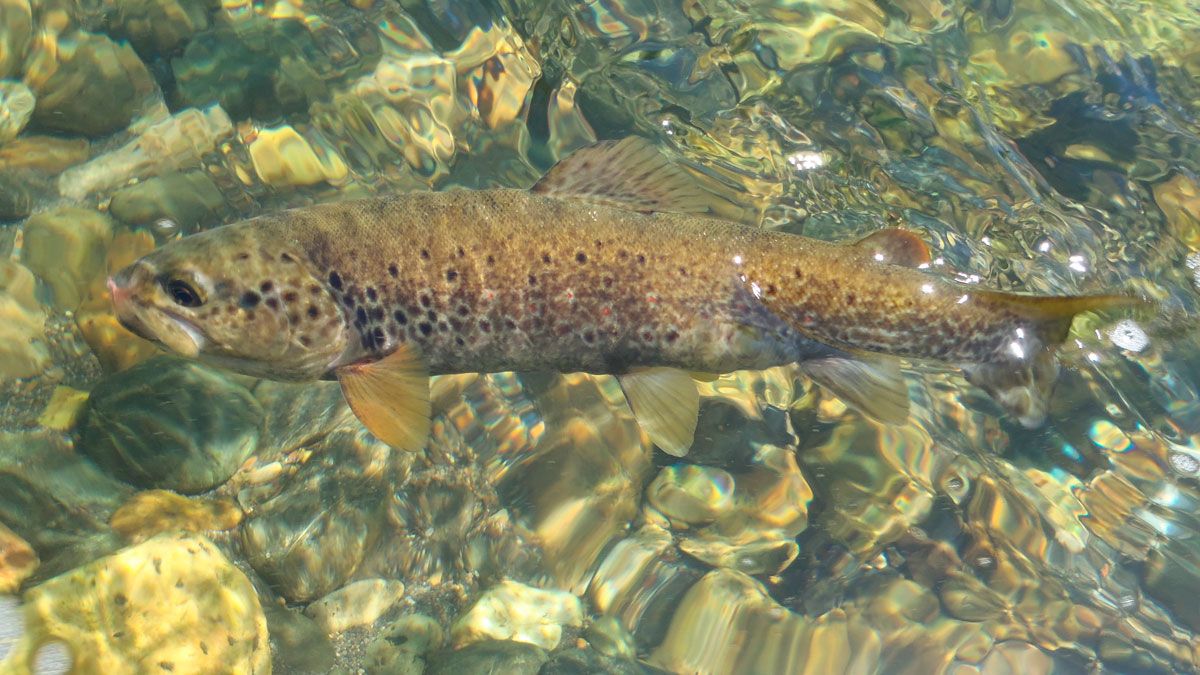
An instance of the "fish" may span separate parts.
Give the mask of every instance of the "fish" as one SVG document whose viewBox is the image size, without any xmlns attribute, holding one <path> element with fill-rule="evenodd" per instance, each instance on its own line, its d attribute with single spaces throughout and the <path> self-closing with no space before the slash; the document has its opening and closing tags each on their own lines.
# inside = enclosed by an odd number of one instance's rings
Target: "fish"
<svg viewBox="0 0 1200 675">
<path fill-rule="evenodd" d="M 352 411 L 377 438 L 397 448 L 421 451 L 430 431 L 429 377 L 439 374 L 518 371 L 582 372 L 617 376 L 637 423 L 665 453 L 684 457 L 693 442 L 699 407 L 698 378 L 792 363 L 849 405 L 885 424 L 903 424 L 909 416 L 909 396 L 899 365 L 901 359 L 956 367 L 1026 427 L 1042 424 L 1059 367 L 1055 353 L 1077 313 L 1134 306 L 1139 300 L 1128 295 L 1026 296 L 967 285 L 929 273 L 931 250 L 917 234 L 900 228 L 883 229 L 855 242 L 831 242 L 722 220 L 710 214 L 705 196 L 691 176 L 646 139 L 631 137 L 581 148 L 552 167 L 532 188 L 415 192 L 312 205 L 254 217 L 169 242 L 107 279 L 115 314 L 126 328 L 176 353 L 247 375 L 284 381 L 337 380 Z"/>
</svg>

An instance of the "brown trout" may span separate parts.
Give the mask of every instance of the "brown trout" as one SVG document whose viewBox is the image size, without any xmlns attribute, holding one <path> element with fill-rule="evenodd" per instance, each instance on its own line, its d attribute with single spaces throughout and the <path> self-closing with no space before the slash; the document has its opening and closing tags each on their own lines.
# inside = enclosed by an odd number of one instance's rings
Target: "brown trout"
<svg viewBox="0 0 1200 675">
<path fill-rule="evenodd" d="M 929 251 L 915 234 L 885 229 L 854 244 L 838 244 L 748 227 L 698 214 L 705 202 L 686 176 L 641 138 L 587 147 L 557 164 L 533 189 L 431 192 L 316 205 L 242 221 L 169 243 L 115 275 L 109 282 L 117 315 L 129 329 L 174 351 L 246 374 L 281 380 L 338 379 L 354 412 L 378 438 L 396 447 L 422 449 L 429 427 L 428 376 L 449 373 L 547 370 L 617 375 L 641 427 L 663 451 L 682 456 L 692 443 L 699 401 L 692 373 L 722 373 L 799 362 L 807 374 L 851 405 L 886 423 L 907 418 L 908 396 L 894 357 L 955 364 L 1026 426 L 1041 423 L 1058 367 L 1054 352 L 1078 312 L 1132 304 L 1128 296 L 1028 297 L 959 284 L 928 274 Z"/>
</svg>

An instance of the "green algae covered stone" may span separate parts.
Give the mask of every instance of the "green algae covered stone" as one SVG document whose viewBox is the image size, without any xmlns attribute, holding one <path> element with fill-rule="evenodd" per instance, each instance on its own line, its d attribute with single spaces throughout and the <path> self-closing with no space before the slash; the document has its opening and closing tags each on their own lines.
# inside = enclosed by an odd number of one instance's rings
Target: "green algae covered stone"
<svg viewBox="0 0 1200 675">
<path fill-rule="evenodd" d="M 140 486 L 170 489 L 185 493 L 199 493 L 224 483 L 256 448 L 261 434 L 262 410 L 249 391 L 206 366 L 180 359 L 157 357 L 101 381 L 92 392 L 81 431 L 80 449 L 117 477 Z"/>
</svg>

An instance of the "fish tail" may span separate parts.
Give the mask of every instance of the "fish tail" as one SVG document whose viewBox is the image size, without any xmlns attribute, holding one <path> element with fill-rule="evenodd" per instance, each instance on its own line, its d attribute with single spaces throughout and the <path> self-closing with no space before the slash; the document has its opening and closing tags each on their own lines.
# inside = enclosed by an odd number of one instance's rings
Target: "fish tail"
<svg viewBox="0 0 1200 675">
<path fill-rule="evenodd" d="M 1137 297 L 1117 294 L 1085 296 L 1064 296 L 1034 297 L 995 292 L 984 292 L 976 295 L 998 308 L 1006 309 L 1021 318 L 1020 322 L 1034 334 L 1023 344 L 1029 345 L 1029 354 L 1019 348 L 1006 352 L 989 362 L 963 364 L 963 369 L 969 382 L 983 389 L 1003 408 L 1027 427 L 1037 427 L 1043 423 L 1048 411 L 1049 401 L 1060 370 L 1057 351 L 1068 336 L 1074 318 L 1080 313 L 1138 309 L 1148 307 L 1149 303 Z"/>
</svg>

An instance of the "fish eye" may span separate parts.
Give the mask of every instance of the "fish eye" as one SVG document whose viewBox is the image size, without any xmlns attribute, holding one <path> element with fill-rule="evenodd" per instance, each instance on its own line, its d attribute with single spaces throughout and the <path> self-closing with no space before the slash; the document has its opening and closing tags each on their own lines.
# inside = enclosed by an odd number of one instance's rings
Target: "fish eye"
<svg viewBox="0 0 1200 675">
<path fill-rule="evenodd" d="M 202 305 L 204 301 L 198 290 L 188 282 L 180 279 L 170 279 L 164 284 L 164 288 L 167 293 L 177 305 L 184 307 L 193 308 Z"/>
</svg>

